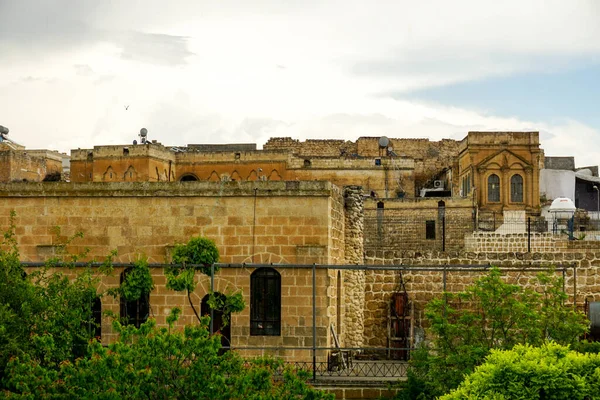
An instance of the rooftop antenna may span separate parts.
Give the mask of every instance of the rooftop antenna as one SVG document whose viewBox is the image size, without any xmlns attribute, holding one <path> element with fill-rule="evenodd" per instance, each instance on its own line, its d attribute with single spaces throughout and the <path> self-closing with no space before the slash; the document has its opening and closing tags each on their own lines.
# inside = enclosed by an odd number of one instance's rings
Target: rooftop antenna
<svg viewBox="0 0 600 400">
<path fill-rule="evenodd" d="M 140 143 L 143 144 L 149 143 L 148 139 L 147 138 L 147 132 L 148 132 L 146 128 L 142 128 L 141 130 L 140 128 L 140 132 L 138 136 L 140 137 Z M 137 141 L 134 141 L 134 145 L 137 144 Z"/>
<path fill-rule="evenodd" d="M 387 148 L 389 144 L 390 141 L 389 140 L 386 136 L 383 136 L 379 138 L 378 143 L 380 148 Z"/>
<path fill-rule="evenodd" d="M 0 142 L 9 141 L 10 141 L 7 136 L 8 136 L 9 130 L 8 128 L 1 125 L 0 126 Z"/>
</svg>

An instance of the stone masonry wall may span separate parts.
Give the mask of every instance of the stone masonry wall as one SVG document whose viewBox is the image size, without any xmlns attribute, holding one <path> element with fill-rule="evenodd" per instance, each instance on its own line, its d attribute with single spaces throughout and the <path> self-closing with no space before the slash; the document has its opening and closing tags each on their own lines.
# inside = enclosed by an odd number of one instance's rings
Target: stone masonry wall
<svg viewBox="0 0 600 400">
<path fill-rule="evenodd" d="M 409 298 L 413 303 L 415 310 L 415 326 L 423 326 L 423 310 L 428 301 L 443 294 L 443 266 L 464 265 L 465 271 L 447 271 L 446 276 L 446 290 L 452 292 L 462 291 L 484 272 L 476 271 L 469 271 L 469 267 L 486 266 L 494 265 L 503 268 L 523 269 L 505 274 L 509 282 L 516 283 L 526 286 L 531 285 L 537 272 L 526 270 L 530 268 L 544 268 L 557 267 L 556 274 L 563 274 L 560 268 L 565 267 L 565 290 L 569 297 L 569 303 L 574 301 L 581 310 L 585 301 L 600 301 L 600 249 L 595 251 L 540 253 L 447 252 L 425 251 L 384 251 L 366 250 L 365 263 L 374 266 L 402 265 L 403 270 L 386 271 L 380 270 L 369 270 L 366 274 L 365 316 L 364 331 L 366 346 L 385 346 L 387 342 L 387 317 L 392 293 L 402 291 L 401 280 L 405 283 Z M 436 271 L 418 271 L 419 266 L 424 267 L 440 266 Z"/>
<path fill-rule="evenodd" d="M 346 347 L 359 347 L 363 345 L 364 316 L 363 312 L 364 308 L 365 294 L 365 275 L 364 271 L 356 270 L 348 270 L 344 272 L 345 304 L 345 343 Z M 364 210 L 363 205 L 362 188 L 354 186 L 345 187 L 344 193 L 346 210 L 345 217 L 346 224 L 345 239 L 346 248 L 345 252 L 347 264 L 361 264 L 364 256 L 363 223 Z"/>
<path fill-rule="evenodd" d="M 337 233 L 336 248 L 330 250 L 330 232 L 343 226 L 331 227 L 333 203 L 339 212 L 342 202 L 340 190 L 325 182 L 260 182 L 215 184 L 206 182 L 181 183 L 40 183 L 0 184 L 0 228 L 3 232 L 9 225 L 11 211 L 16 211 L 16 232 L 22 261 L 42 261 L 56 253 L 57 245 L 81 230 L 85 235 L 68 246 L 69 253 L 80 253 L 85 247 L 90 249 L 89 257 L 101 260 L 113 249 L 118 251 L 115 261 L 128 263 L 143 257 L 154 263 L 167 262 L 174 244 L 187 242 L 191 236 L 201 235 L 215 240 L 223 263 L 253 263 L 274 264 L 282 276 L 282 335 L 277 337 L 249 336 L 249 278 L 253 268 L 225 268 L 218 272 L 215 289 L 224 293 L 242 289 L 248 306 L 242 313 L 232 318 L 232 343 L 236 346 L 303 346 L 312 344 L 312 269 L 296 269 L 278 268 L 275 264 L 334 264 L 340 260 L 341 233 Z M 329 327 L 336 319 L 336 288 L 335 271 L 319 269 L 317 273 L 317 330 L 320 346 L 328 346 L 330 342 Z M 176 305 L 185 309 L 181 323 L 193 322 L 193 314 L 184 296 L 167 289 L 161 268 L 153 270 L 156 288 L 151 294 L 152 314 L 162 326 L 169 310 Z M 198 276 L 199 284 L 192 301 L 197 305 L 208 291 L 209 277 Z M 307 352 L 287 350 L 277 353 L 289 359 L 310 359 Z M 102 288 L 118 286 L 120 269 L 112 275 L 102 278 Z M 103 309 L 118 312 L 118 300 L 105 297 Z M 110 341 L 112 333 L 109 322 L 103 323 L 103 340 Z M 324 353 L 319 353 L 319 359 L 323 361 Z M 56 227 L 62 228 L 57 235 Z"/>
</svg>

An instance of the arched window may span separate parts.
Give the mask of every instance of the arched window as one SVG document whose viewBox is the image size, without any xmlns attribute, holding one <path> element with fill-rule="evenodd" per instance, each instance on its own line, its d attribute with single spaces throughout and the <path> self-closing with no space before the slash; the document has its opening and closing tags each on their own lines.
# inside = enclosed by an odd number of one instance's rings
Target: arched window
<svg viewBox="0 0 600 400">
<path fill-rule="evenodd" d="M 180 181 L 184 182 L 187 181 L 198 181 L 198 178 L 196 176 L 189 174 L 185 175 L 183 175 L 180 179 Z"/>
<path fill-rule="evenodd" d="M 250 334 L 254 335 L 279 336 L 281 331 L 281 276 L 274 268 L 259 268 L 252 273 L 251 277 L 251 281 Z"/>
<path fill-rule="evenodd" d="M 149 293 L 143 293 L 141 297 L 137 300 L 132 301 L 128 301 L 123 297 L 120 298 L 120 316 L 125 324 L 132 324 L 137 328 L 148 319 L 150 309 L 149 302 Z M 130 270 L 129 268 L 120 274 L 120 283 L 122 284 L 126 275 Z"/>
<path fill-rule="evenodd" d="M 488 177 L 488 202 L 500 202 L 500 180 L 498 176 L 499 175 L 493 174 Z"/>
<path fill-rule="evenodd" d="M 222 347 L 218 354 L 222 354 L 226 351 L 228 351 L 231 345 L 231 314 L 226 316 L 230 323 L 224 324 L 223 313 L 221 310 L 213 310 L 213 324 L 211 333 L 220 332 L 221 336 L 221 345 Z M 200 310 L 201 309 L 201 316 L 211 316 L 211 309 L 208 303 L 210 297 L 209 293 L 202 298 Z M 223 300 L 226 296 L 219 292 L 215 292 L 215 295 Z"/>
<path fill-rule="evenodd" d="M 511 177 L 511 202 L 523 202 L 523 179 L 521 175 L 516 174 Z"/>
</svg>

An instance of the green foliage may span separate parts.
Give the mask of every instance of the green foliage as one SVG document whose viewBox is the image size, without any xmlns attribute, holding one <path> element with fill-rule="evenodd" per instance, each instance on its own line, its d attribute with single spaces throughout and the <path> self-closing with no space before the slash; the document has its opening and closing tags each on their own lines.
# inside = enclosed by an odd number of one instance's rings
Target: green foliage
<svg viewBox="0 0 600 400">
<path fill-rule="evenodd" d="M 69 277 L 61 272 L 53 272 L 49 267 L 42 267 L 27 275 L 20 262 L 15 236 L 14 213 L 11 213 L 11 223 L 9 229 L 4 233 L 0 251 L 0 382 L 5 374 L 8 361 L 13 357 L 27 356 L 37 361 L 41 366 L 51 368 L 66 360 L 72 360 L 82 354 L 92 335 L 90 327 L 94 326 L 91 306 L 96 294 L 95 286 L 97 281 L 87 268 L 75 277 Z"/>
<path fill-rule="evenodd" d="M 333 396 L 316 390 L 306 384 L 307 375 L 282 368 L 282 361 L 265 358 L 246 361 L 233 351 L 219 354 L 220 340 L 217 335 L 209 335 L 207 328 L 207 319 L 203 317 L 201 325 L 185 327 L 184 331 L 171 332 L 171 328 L 156 328 L 152 319 L 137 329 L 132 326 L 122 326 L 115 322 L 115 329 L 120 332 L 120 339 L 106 348 L 95 342 L 91 342 L 88 351 L 90 356 L 59 364 L 57 369 L 48 369 L 27 355 L 11 360 L 4 394 L 6 398 L 85 398 L 122 399 L 185 399 L 189 398 L 212 399 L 333 399 Z M 275 379 L 276 373 L 283 369 L 281 379 Z M 173 323 L 177 316 L 170 315 L 169 320 Z"/>
<path fill-rule="evenodd" d="M 456 390 L 440 398 L 441 400 L 466 399 L 513 399 L 534 400 L 547 398 L 556 399 L 589 400 L 600 399 L 600 354 L 583 354 L 569 350 L 569 347 L 550 342 L 538 347 L 533 347 L 529 345 L 517 345 L 511 350 L 492 350 L 484 363 L 477 368 L 474 373 L 466 377 L 464 381 Z"/>
<path fill-rule="evenodd" d="M 212 240 L 201 237 L 194 237 L 186 244 L 180 244 L 175 247 L 172 254 L 172 263 L 169 267 L 165 268 L 165 273 L 167 280 L 166 287 L 176 291 L 187 291 L 189 303 L 199 321 L 200 317 L 191 299 L 190 293 L 196 289 L 195 272 L 199 271 L 207 275 L 211 274 L 212 265 L 219 261 L 219 256 L 218 249 Z M 222 312 L 224 325 L 228 324 L 229 315 L 233 312 L 241 312 L 245 307 L 245 303 L 241 292 L 236 292 L 238 293 L 225 295 L 221 294 L 211 293 L 209 299 L 208 303 L 211 308 Z M 214 272 L 218 271 L 218 267 L 214 266 Z"/>
<path fill-rule="evenodd" d="M 154 289 L 154 285 L 148 264 L 146 260 L 137 260 L 133 266 L 127 269 L 124 275 L 124 279 L 120 286 L 119 291 L 120 296 L 124 297 L 128 301 L 134 301 L 139 299 L 144 295 L 149 293 Z"/>
<path fill-rule="evenodd" d="M 211 309 L 218 310 L 222 312 L 222 318 L 223 326 L 226 326 L 229 322 L 229 320 L 231 313 L 241 312 L 245 307 L 245 303 L 242 292 L 238 290 L 238 292 L 226 295 L 221 293 L 211 293 L 208 300 L 208 304 Z"/>
<path fill-rule="evenodd" d="M 187 244 L 180 244 L 176 245 L 172 253 L 172 262 L 179 265 L 179 267 L 175 266 L 171 267 L 173 269 L 177 268 L 186 269 L 185 265 L 188 264 L 194 265 L 194 269 L 207 275 L 211 275 L 211 265 L 219 261 L 219 253 L 214 241 L 203 237 L 194 237 L 189 240 Z"/>
<path fill-rule="evenodd" d="M 441 395 L 458 386 L 465 376 L 473 371 L 493 349 L 510 349 L 517 344 L 526 343 L 539 346 L 549 339 L 562 344 L 574 344 L 587 329 L 586 317 L 565 304 L 566 296 L 562 291 L 562 280 L 551 271 L 537 275 L 537 291 L 524 289 L 520 286 L 506 283 L 497 268 L 493 268 L 462 293 L 446 293 L 442 298 L 434 299 L 427 305 L 425 314 L 430 324 L 430 331 L 433 335 L 431 343 L 414 352 L 411 360 L 412 370 L 407 389 L 399 398 L 420 398 L 427 399 Z M 409 392 L 420 393 L 408 397 Z"/>
</svg>

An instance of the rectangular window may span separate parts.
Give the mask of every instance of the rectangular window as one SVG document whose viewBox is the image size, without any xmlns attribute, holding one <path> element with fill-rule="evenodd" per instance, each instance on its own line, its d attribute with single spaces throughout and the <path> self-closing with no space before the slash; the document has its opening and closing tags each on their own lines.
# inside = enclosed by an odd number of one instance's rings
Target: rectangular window
<svg viewBox="0 0 600 400">
<path fill-rule="evenodd" d="M 435 239 L 436 237 L 436 227 L 435 220 L 429 220 L 427 221 L 426 222 L 426 239 Z"/>
</svg>

